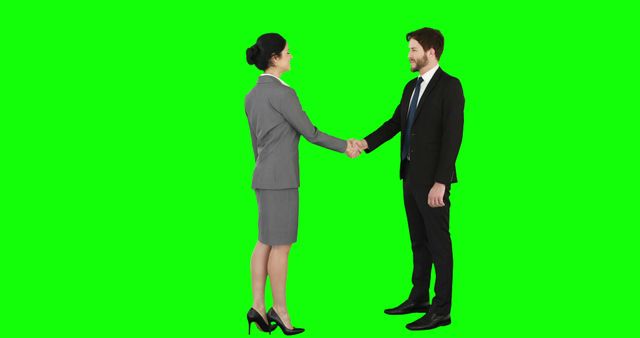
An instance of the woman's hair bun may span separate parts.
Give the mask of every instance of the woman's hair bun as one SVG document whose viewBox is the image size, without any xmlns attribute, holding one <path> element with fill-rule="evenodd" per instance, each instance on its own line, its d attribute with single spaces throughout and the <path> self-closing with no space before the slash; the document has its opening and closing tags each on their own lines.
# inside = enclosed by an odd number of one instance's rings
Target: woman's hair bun
<svg viewBox="0 0 640 338">
<path fill-rule="evenodd" d="M 249 65 L 254 65 L 259 69 L 265 71 L 270 65 L 270 59 L 275 55 L 281 56 L 282 51 L 286 48 L 286 40 L 280 35 L 276 33 L 268 33 L 260 36 L 254 45 L 248 48 L 246 52 L 247 61 Z"/>
<path fill-rule="evenodd" d="M 248 48 L 247 47 L 246 53 L 247 61 L 249 65 L 254 65 L 256 62 L 256 58 L 260 51 L 259 46 L 256 44 L 254 44 L 254 45 Z"/>
</svg>

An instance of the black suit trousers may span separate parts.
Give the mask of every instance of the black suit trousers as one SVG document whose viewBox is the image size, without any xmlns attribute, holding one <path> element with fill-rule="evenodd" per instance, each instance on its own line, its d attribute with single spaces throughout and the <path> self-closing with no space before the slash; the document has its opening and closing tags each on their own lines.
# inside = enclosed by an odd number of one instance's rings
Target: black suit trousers
<svg viewBox="0 0 640 338">
<path fill-rule="evenodd" d="M 409 228 L 413 257 L 412 289 L 409 299 L 421 302 L 428 301 L 432 267 L 435 266 L 436 277 L 434 290 L 435 296 L 431 303 L 432 311 L 441 314 L 449 314 L 451 308 L 453 265 L 453 258 L 451 241 L 449 229 L 450 193 L 451 185 L 446 186 L 444 198 L 445 206 L 433 208 L 428 205 L 428 195 L 432 185 L 414 184 L 407 179 L 403 181 L 404 202 Z"/>
</svg>

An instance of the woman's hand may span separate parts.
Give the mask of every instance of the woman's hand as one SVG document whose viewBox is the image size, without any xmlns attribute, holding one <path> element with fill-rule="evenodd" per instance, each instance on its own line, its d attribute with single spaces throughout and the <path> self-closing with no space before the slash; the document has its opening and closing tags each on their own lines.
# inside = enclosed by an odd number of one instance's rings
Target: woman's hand
<svg viewBox="0 0 640 338">
<path fill-rule="evenodd" d="M 358 141 L 354 139 L 349 139 L 347 142 L 347 147 L 345 153 L 348 157 L 353 159 L 354 158 L 358 157 L 361 153 L 361 149 L 359 147 L 357 143 Z"/>
</svg>

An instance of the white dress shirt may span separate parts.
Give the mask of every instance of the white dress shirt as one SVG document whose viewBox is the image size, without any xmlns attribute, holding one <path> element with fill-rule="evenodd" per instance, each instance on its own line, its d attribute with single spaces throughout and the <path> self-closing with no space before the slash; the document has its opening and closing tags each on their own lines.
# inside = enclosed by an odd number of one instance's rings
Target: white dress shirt
<svg viewBox="0 0 640 338">
<path fill-rule="evenodd" d="M 423 81 L 420 86 L 420 90 L 418 98 L 418 102 L 420 102 L 420 100 L 428 85 L 428 84 L 435 73 L 439 67 L 439 64 L 436 64 L 434 67 L 421 76 L 423 80 Z M 409 102 L 413 99 L 413 93 L 411 97 L 411 98 Z M 414 90 L 415 92 L 415 87 Z M 407 113 L 408 115 L 408 110 Z"/>
</svg>

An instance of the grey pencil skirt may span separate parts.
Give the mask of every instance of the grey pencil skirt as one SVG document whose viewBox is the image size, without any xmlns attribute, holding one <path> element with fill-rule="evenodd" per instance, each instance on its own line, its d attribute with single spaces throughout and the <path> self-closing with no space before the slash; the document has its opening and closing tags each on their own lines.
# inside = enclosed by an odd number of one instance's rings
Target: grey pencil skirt
<svg viewBox="0 0 640 338">
<path fill-rule="evenodd" d="M 282 245 L 291 244 L 297 241 L 298 225 L 298 217 L 299 199 L 298 188 L 293 189 L 274 190 L 260 189 L 255 189 L 259 211 L 259 220 L 258 224 L 259 230 L 259 241 L 268 245 Z"/>
</svg>

